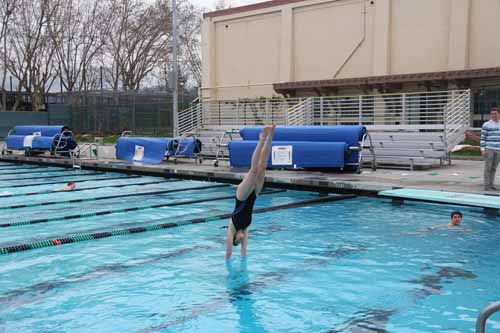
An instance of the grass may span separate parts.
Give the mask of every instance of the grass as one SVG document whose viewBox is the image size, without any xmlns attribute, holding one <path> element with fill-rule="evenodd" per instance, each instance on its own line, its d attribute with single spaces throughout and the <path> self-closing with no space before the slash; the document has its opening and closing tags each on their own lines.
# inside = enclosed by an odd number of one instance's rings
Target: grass
<svg viewBox="0 0 500 333">
<path fill-rule="evenodd" d="M 451 156 L 481 156 L 481 153 L 479 149 L 463 149 L 463 150 L 451 153 Z"/>
</svg>

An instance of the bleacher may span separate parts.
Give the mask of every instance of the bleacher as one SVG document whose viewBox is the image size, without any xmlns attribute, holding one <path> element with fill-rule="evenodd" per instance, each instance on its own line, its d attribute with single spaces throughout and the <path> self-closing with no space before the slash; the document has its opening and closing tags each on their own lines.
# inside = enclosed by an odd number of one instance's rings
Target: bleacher
<svg viewBox="0 0 500 333">
<path fill-rule="evenodd" d="M 450 160 L 449 154 L 455 145 L 463 141 L 465 132 L 469 128 L 470 106 L 470 90 L 465 90 L 452 91 L 342 97 L 317 97 L 286 99 L 278 99 L 224 102 L 210 101 L 195 105 L 189 109 L 181 111 L 179 127 L 185 132 L 194 132 L 203 143 L 205 159 L 227 156 L 225 146 L 232 139 L 239 139 L 238 130 L 246 126 L 261 126 L 273 122 L 279 126 L 365 125 L 371 136 L 371 142 L 365 142 L 364 148 L 373 147 L 376 160 L 376 168 L 424 169 L 442 166 Z M 362 154 L 364 165 L 373 164 L 373 153 L 366 148 Z"/>
<path fill-rule="evenodd" d="M 373 146 L 376 155 L 377 167 L 392 168 L 427 169 L 442 166 L 449 158 L 446 147 L 446 144 L 443 132 L 425 133 L 427 132 L 390 132 L 378 131 L 376 132 L 370 132 Z M 367 158 L 372 152 L 366 150 Z"/>
</svg>

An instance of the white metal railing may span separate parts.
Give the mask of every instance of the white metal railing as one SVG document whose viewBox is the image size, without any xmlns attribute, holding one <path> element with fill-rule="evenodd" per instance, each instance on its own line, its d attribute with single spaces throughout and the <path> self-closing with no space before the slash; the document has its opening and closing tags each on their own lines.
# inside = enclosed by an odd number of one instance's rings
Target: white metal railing
<svg viewBox="0 0 500 333">
<path fill-rule="evenodd" d="M 453 147 L 464 140 L 466 132 L 470 123 L 470 90 L 459 92 L 455 92 L 449 103 L 445 107 L 444 133 L 447 146 L 447 151 L 450 152 Z"/>
<path fill-rule="evenodd" d="M 274 98 L 270 99 L 242 100 L 229 100 L 211 101 L 203 102 L 203 127 L 230 127 L 255 126 L 273 123 L 282 125 L 287 123 L 287 110 L 305 99 L 297 98 L 283 99 L 281 98 Z"/>
<path fill-rule="evenodd" d="M 179 135 L 183 135 L 187 133 L 193 132 L 202 127 L 202 103 L 197 103 L 192 105 L 190 108 L 180 111 L 178 115 L 178 131 Z"/>
<path fill-rule="evenodd" d="M 179 133 L 186 133 L 203 127 L 230 128 L 238 128 L 244 126 L 255 126 L 273 123 L 280 125 L 364 125 L 370 129 L 385 130 L 424 130 L 444 132 L 450 149 L 460 140 L 469 124 L 470 110 L 470 90 L 451 90 L 447 91 L 350 96 L 315 97 L 303 98 L 279 98 L 247 100 L 230 100 L 210 101 L 199 103 L 179 113 Z"/>
<path fill-rule="evenodd" d="M 372 125 L 377 126 L 405 126 L 406 130 L 413 127 L 417 129 L 426 127 L 439 129 L 444 123 L 445 108 L 455 96 L 459 96 L 467 91 L 444 91 L 442 92 L 410 93 L 394 94 L 366 95 L 357 96 L 323 97 L 314 98 L 314 123 L 318 125 L 340 125 L 355 124 L 368 126 Z"/>
<path fill-rule="evenodd" d="M 287 125 L 292 126 L 311 125 L 313 121 L 313 116 L 314 98 L 310 97 L 312 98 L 307 98 L 288 109 L 287 113 L 286 122 Z"/>
</svg>

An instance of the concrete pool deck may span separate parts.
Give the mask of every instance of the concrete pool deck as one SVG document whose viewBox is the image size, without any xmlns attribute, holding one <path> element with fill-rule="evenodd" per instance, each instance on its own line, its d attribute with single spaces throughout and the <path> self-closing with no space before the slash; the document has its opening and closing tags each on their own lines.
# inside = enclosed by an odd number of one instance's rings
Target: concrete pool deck
<svg viewBox="0 0 500 333">
<path fill-rule="evenodd" d="M 429 170 L 420 170 L 378 169 L 374 171 L 368 168 L 363 169 L 362 174 L 334 172 L 294 170 L 289 171 L 277 170 L 268 170 L 266 178 L 266 183 L 271 186 L 333 192 L 346 192 L 370 195 L 375 195 L 380 191 L 401 188 L 409 188 L 494 195 L 500 195 L 500 191 L 485 192 L 483 188 L 483 162 L 471 160 L 453 160 L 451 165 Z M 92 160 L 83 158 L 76 163 L 84 169 L 97 169 L 110 171 L 145 174 L 157 176 L 186 178 L 238 183 L 247 171 L 242 169 L 231 169 L 227 162 L 223 162 L 217 167 L 213 166 L 213 160 L 206 160 L 201 164 L 186 160 L 181 160 L 176 164 L 170 161 L 166 161 L 158 165 L 151 165 L 131 164 L 126 162 L 109 159 Z M 0 161 L 8 162 L 46 164 L 68 167 L 73 167 L 71 159 L 43 157 L 26 157 L 22 155 L 2 155 Z M 500 185 L 500 171 L 496 176 Z"/>
</svg>

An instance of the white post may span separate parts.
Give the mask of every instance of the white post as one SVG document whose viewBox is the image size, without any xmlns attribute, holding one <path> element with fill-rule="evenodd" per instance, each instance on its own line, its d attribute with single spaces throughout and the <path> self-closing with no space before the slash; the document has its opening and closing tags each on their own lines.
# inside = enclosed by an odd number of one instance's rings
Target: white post
<svg viewBox="0 0 500 333">
<path fill-rule="evenodd" d="M 359 96 L 358 107 L 358 124 L 361 125 L 362 125 L 363 121 L 362 120 L 362 108 L 363 106 L 362 95 Z"/>
<path fill-rule="evenodd" d="M 240 126 L 240 118 L 239 111 L 240 113 L 239 101 L 237 101 L 236 104 L 236 125 L 239 126 Z"/>
<path fill-rule="evenodd" d="M 402 96 L 402 106 L 401 121 L 401 125 L 405 125 L 406 115 L 406 93 L 403 93 Z"/>
<path fill-rule="evenodd" d="M 323 126 L 323 112 L 324 110 L 323 111 L 324 106 L 323 101 L 324 103 L 324 98 L 322 97 L 320 97 L 320 126 Z"/>
<path fill-rule="evenodd" d="M 448 145 L 447 126 L 447 121 L 448 109 L 448 105 L 445 105 L 443 112 L 443 133 L 445 148 L 446 153 L 448 153 Z M 452 105 L 454 101 L 454 91 L 452 91 Z"/>
<path fill-rule="evenodd" d="M 266 124 L 270 124 L 269 119 L 269 99 L 266 99 L 265 106 L 265 114 Z"/>
</svg>

